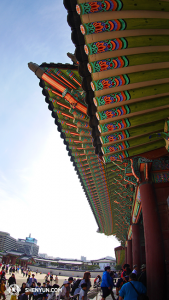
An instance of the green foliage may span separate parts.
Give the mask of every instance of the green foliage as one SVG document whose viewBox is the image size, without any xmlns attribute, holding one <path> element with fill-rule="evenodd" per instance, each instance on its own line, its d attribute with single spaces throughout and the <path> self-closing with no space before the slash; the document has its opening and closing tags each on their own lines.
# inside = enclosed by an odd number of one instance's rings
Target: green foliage
<svg viewBox="0 0 169 300">
<path fill-rule="evenodd" d="M 99 269 L 99 265 L 92 265 L 82 264 L 82 269 L 87 270 L 92 270 Z"/>
<path fill-rule="evenodd" d="M 122 269 L 122 265 L 115 265 L 115 269 L 118 271 Z"/>
<path fill-rule="evenodd" d="M 51 261 L 51 265 L 56 266 L 58 266 L 58 263 L 52 262 Z"/>
<path fill-rule="evenodd" d="M 123 265 L 125 261 L 125 250 L 121 250 L 120 253 L 120 265 Z"/>
</svg>

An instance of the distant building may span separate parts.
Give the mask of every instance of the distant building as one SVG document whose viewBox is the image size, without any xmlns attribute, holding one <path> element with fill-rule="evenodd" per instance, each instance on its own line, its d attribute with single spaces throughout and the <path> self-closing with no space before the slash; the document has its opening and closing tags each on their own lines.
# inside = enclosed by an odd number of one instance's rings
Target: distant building
<svg viewBox="0 0 169 300">
<path fill-rule="evenodd" d="M 19 252 L 23 252 L 27 254 L 27 255 L 38 256 L 39 248 L 40 247 L 33 242 L 30 242 L 29 240 L 29 242 L 25 239 L 26 240 L 22 239 L 18 239 L 17 242 L 17 249 Z"/>
<path fill-rule="evenodd" d="M 46 253 L 39 253 L 38 256 L 42 258 L 47 258 L 48 257 Z"/>
<path fill-rule="evenodd" d="M 24 253 L 27 255 L 37 256 L 39 251 L 39 247 L 37 244 L 37 240 L 33 238 L 31 238 L 31 236 L 25 238 L 27 239 L 20 239 L 16 240 L 15 238 L 11 237 L 9 233 L 4 232 L 0 231 L 0 251 L 4 252 L 5 251 L 17 250 L 19 252 Z"/>
<path fill-rule="evenodd" d="M 112 270 L 115 270 L 116 260 L 116 259 L 103 258 L 101 259 L 95 260 L 91 260 L 93 266 L 94 265 L 99 265 L 99 267 L 101 270 L 105 270 L 103 269 L 107 266 L 110 266 Z"/>
<path fill-rule="evenodd" d="M 5 252 L 4 251 L 16 250 L 17 246 L 16 245 L 16 239 L 12 237 L 11 237 L 9 233 L 0 231 L 0 251 L 3 252 L 1 251 Z"/>
<path fill-rule="evenodd" d="M 86 258 L 87 257 L 81 256 L 81 261 L 86 262 Z"/>
</svg>

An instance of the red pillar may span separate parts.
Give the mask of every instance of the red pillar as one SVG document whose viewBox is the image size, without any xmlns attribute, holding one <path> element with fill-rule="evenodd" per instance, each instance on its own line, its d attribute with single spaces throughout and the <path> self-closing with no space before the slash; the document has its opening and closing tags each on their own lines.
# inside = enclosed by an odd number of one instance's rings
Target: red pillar
<svg viewBox="0 0 169 300">
<path fill-rule="evenodd" d="M 132 227 L 132 251 L 133 261 L 133 265 L 137 265 L 138 267 L 138 271 L 140 270 L 141 264 L 141 255 L 140 238 L 140 229 L 139 224 L 133 224 Z"/>
<path fill-rule="evenodd" d="M 11 264 L 14 265 L 16 264 L 16 257 L 12 257 L 11 260 Z"/>
<path fill-rule="evenodd" d="M 10 260 L 10 257 L 8 255 L 6 258 L 6 264 L 9 264 Z"/>
<path fill-rule="evenodd" d="M 146 258 L 147 283 L 148 294 L 149 298 L 154 300 L 165 299 L 166 291 L 167 290 L 165 266 L 163 248 L 163 243 L 162 234 L 160 226 L 160 223 L 158 215 L 156 202 L 152 184 L 147 182 L 145 182 L 140 185 L 140 192 L 141 198 L 143 219 L 144 229 L 145 242 Z"/>
<path fill-rule="evenodd" d="M 125 263 L 127 263 L 127 247 L 125 247 Z"/>
<path fill-rule="evenodd" d="M 6 261 L 7 259 L 4 255 L 2 258 L 2 263 L 6 264 Z"/>
<path fill-rule="evenodd" d="M 127 243 L 127 264 L 131 265 L 130 266 L 130 268 L 132 268 L 132 264 L 133 266 L 132 261 L 132 240 L 128 240 Z"/>
</svg>

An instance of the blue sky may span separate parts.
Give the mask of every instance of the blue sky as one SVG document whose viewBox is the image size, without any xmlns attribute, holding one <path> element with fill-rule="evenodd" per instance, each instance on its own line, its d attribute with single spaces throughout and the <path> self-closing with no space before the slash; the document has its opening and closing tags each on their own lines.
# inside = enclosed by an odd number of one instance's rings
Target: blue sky
<svg viewBox="0 0 169 300">
<path fill-rule="evenodd" d="M 1 210 L 1 230 L 6 231 L 16 238 L 23 238 L 30 233 L 37 239 L 40 246 L 40 252 L 44 252 L 54 256 L 78 258 L 83 255 L 90 259 L 107 256 L 114 256 L 113 248 L 119 245 L 114 237 L 109 237 L 96 233 L 97 225 L 91 211 L 64 145 L 47 105 L 39 87 L 39 81 L 33 73 L 27 68 L 27 63 L 31 61 L 40 64 L 44 62 L 58 62 L 65 63 L 70 61 L 66 54 L 68 52 L 74 52 L 74 46 L 71 40 L 71 30 L 67 23 L 67 13 L 61 0 L 53 0 L 49 2 L 42 0 L 31 1 L 16 0 L 12 1 L 0 0 L 0 7 L 1 14 L 0 27 L 1 45 L 0 49 L 1 61 L 1 83 L 0 136 L 1 143 L 0 154 L 0 188 Z M 71 243 L 76 241 L 77 247 L 70 247 Z"/>
</svg>

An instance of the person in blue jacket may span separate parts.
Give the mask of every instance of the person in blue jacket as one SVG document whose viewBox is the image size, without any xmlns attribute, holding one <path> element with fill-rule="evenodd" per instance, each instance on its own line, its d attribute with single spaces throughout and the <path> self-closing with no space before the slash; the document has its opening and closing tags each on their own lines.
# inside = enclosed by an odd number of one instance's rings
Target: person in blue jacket
<svg viewBox="0 0 169 300">
<path fill-rule="evenodd" d="M 147 290 L 146 288 L 141 282 L 137 281 L 137 277 L 136 274 L 132 273 L 129 276 L 129 282 L 125 283 L 122 287 L 120 291 L 119 300 L 137 300 L 138 298 L 138 294 L 142 295 L 146 295 Z"/>
<path fill-rule="evenodd" d="M 104 299 L 109 296 L 111 294 L 113 286 L 112 281 L 112 279 L 110 275 L 110 266 L 106 266 L 108 267 L 105 267 L 105 272 L 103 273 L 101 285 L 102 293 L 102 300 L 106 300 Z"/>
</svg>

